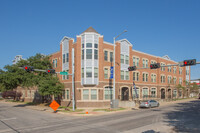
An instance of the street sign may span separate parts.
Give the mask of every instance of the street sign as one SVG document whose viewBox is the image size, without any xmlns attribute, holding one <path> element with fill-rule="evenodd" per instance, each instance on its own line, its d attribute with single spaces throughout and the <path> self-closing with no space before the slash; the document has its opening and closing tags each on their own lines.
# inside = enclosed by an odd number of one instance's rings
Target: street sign
<svg viewBox="0 0 200 133">
<path fill-rule="evenodd" d="M 60 72 L 60 75 L 68 75 L 68 72 Z"/>
<path fill-rule="evenodd" d="M 54 100 L 53 101 L 49 106 L 55 111 L 57 110 L 60 105 Z"/>
<path fill-rule="evenodd" d="M 111 66 L 110 69 L 110 79 L 113 79 L 113 75 L 114 69 L 113 71 L 113 66 Z"/>
</svg>

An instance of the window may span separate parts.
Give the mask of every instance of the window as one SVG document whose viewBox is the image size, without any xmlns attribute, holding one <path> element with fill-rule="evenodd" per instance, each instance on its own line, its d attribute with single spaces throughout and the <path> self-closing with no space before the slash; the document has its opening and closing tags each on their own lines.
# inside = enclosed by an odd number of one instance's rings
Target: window
<svg viewBox="0 0 200 133">
<path fill-rule="evenodd" d="M 70 94 L 69 89 L 65 89 L 64 91 L 63 89 L 63 99 L 68 100 L 70 100 Z"/>
<path fill-rule="evenodd" d="M 86 67 L 86 78 L 91 78 L 92 76 L 92 67 Z"/>
<path fill-rule="evenodd" d="M 151 82 L 154 82 L 155 84 L 156 80 L 156 74 L 151 74 Z"/>
<path fill-rule="evenodd" d="M 139 72 L 133 72 L 133 81 L 139 81 Z"/>
<path fill-rule="evenodd" d="M 105 87 L 104 90 L 104 99 L 107 100 L 111 100 L 113 95 L 113 88 L 111 87 Z"/>
<path fill-rule="evenodd" d="M 94 48 L 98 48 L 98 44 L 96 44 L 95 43 Z"/>
<path fill-rule="evenodd" d="M 94 78 L 98 78 L 98 68 L 94 68 Z"/>
<path fill-rule="evenodd" d="M 151 60 L 151 64 L 156 64 L 157 62 L 153 60 Z"/>
<path fill-rule="evenodd" d="M 148 74 L 147 73 L 143 73 L 143 80 L 144 82 L 148 82 Z"/>
<path fill-rule="evenodd" d="M 82 100 L 97 100 L 98 99 L 97 94 L 98 96 L 98 92 L 97 89 L 83 89 L 82 92 Z"/>
<path fill-rule="evenodd" d="M 171 72 L 171 66 L 168 67 L 168 72 Z"/>
<path fill-rule="evenodd" d="M 139 88 L 136 88 L 136 91 L 135 88 L 132 89 L 133 99 L 139 98 Z M 137 92 L 137 96 L 136 94 Z"/>
<path fill-rule="evenodd" d="M 97 100 L 97 89 L 91 89 L 91 100 Z"/>
<path fill-rule="evenodd" d="M 121 63 L 124 64 L 124 55 L 121 54 Z"/>
<path fill-rule="evenodd" d="M 181 76 L 182 72 L 182 68 L 179 68 L 179 73 Z"/>
<path fill-rule="evenodd" d="M 175 66 L 173 70 L 174 74 L 176 74 L 176 70 L 177 68 Z"/>
<path fill-rule="evenodd" d="M 124 72 L 125 71 L 121 70 L 121 80 L 124 80 Z"/>
<path fill-rule="evenodd" d="M 84 48 L 82 51 L 82 59 L 84 59 Z"/>
<path fill-rule="evenodd" d="M 35 96 L 35 90 L 31 90 L 31 97 L 34 98 Z"/>
<path fill-rule="evenodd" d="M 165 71 L 165 67 L 162 67 L 163 66 L 166 64 L 162 63 L 161 62 L 161 71 Z"/>
<path fill-rule="evenodd" d="M 66 62 L 69 62 L 69 53 L 66 53 Z"/>
<path fill-rule="evenodd" d="M 154 97 L 155 99 L 156 95 L 156 88 L 151 88 L 151 97 Z"/>
<path fill-rule="evenodd" d="M 83 89 L 83 100 L 89 100 L 89 89 Z"/>
<path fill-rule="evenodd" d="M 161 83 L 165 83 L 165 76 L 161 75 Z"/>
<path fill-rule="evenodd" d="M 174 84 L 176 84 L 177 78 L 175 77 L 173 78 Z"/>
<path fill-rule="evenodd" d="M 107 79 L 108 79 L 108 68 L 104 68 L 104 78 Z"/>
<path fill-rule="evenodd" d="M 108 61 L 108 51 L 104 51 L 104 60 L 107 61 Z"/>
<path fill-rule="evenodd" d="M 57 59 L 53 60 L 53 68 L 56 68 L 57 66 Z"/>
<path fill-rule="evenodd" d="M 129 56 L 126 55 L 125 57 L 125 61 L 128 66 L 129 64 Z"/>
<path fill-rule="evenodd" d="M 168 84 L 171 84 L 172 77 L 170 76 L 168 76 Z"/>
<path fill-rule="evenodd" d="M 177 90 L 173 90 L 173 97 L 177 97 Z"/>
<path fill-rule="evenodd" d="M 182 78 L 179 78 L 179 84 L 182 84 Z"/>
<path fill-rule="evenodd" d="M 82 48 L 84 48 L 84 44 L 82 44 Z"/>
<path fill-rule="evenodd" d="M 148 66 L 148 60 L 147 59 L 143 59 L 143 68 L 147 68 Z"/>
<path fill-rule="evenodd" d="M 186 75 L 189 75 L 189 70 L 186 70 Z"/>
<path fill-rule="evenodd" d="M 86 49 L 86 59 L 92 59 L 92 49 Z"/>
<path fill-rule="evenodd" d="M 63 62 L 64 64 L 66 59 L 65 58 L 65 54 L 63 54 Z"/>
<path fill-rule="evenodd" d="M 124 79 L 129 80 L 129 71 L 125 71 L 126 74 L 126 78 Z"/>
<path fill-rule="evenodd" d="M 92 48 L 92 43 L 86 43 L 86 48 Z"/>
<path fill-rule="evenodd" d="M 95 49 L 94 52 L 94 59 L 98 59 L 98 50 Z"/>
<path fill-rule="evenodd" d="M 113 62 L 113 52 L 110 52 L 110 62 Z"/>
<path fill-rule="evenodd" d="M 84 77 L 84 69 L 83 67 L 81 72 L 82 74 L 81 73 L 82 77 L 83 79 Z"/>
<path fill-rule="evenodd" d="M 69 75 L 63 75 L 63 80 L 69 79 Z M 69 72 L 69 70 L 65 70 L 62 72 Z"/>
<path fill-rule="evenodd" d="M 133 57 L 133 66 L 136 66 L 136 57 Z"/>
<path fill-rule="evenodd" d="M 143 88 L 142 90 L 142 94 L 143 98 L 147 98 L 148 96 L 148 88 Z"/>
</svg>

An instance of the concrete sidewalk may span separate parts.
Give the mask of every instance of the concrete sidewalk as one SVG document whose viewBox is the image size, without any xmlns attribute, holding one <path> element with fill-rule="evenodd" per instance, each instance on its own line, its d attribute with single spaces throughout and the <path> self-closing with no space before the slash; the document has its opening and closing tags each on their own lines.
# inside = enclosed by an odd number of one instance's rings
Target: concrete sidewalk
<svg viewBox="0 0 200 133">
<path fill-rule="evenodd" d="M 118 110 L 114 111 L 112 110 L 108 112 L 106 111 L 94 111 L 94 109 L 83 109 L 83 111 L 78 112 L 74 111 L 76 112 L 71 111 L 67 112 L 69 111 L 64 112 L 66 111 L 60 111 L 65 109 L 58 109 L 56 113 L 64 114 L 74 116 L 89 116 L 106 115 L 113 114 L 113 113 L 129 111 L 138 110 L 140 109 L 137 104 L 136 107 L 132 108 L 126 108 L 123 110 Z M 39 111 L 43 111 L 47 112 L 54 113 L 54 110 L 48 106 L 40 105 L 29 105 L 25 103 L 15 102 L 6 102 L 5 100 L 1 100 L 0 102 L 5 102 L 3 103 L 11 104 L 18 107 L 25 107 L 31 109 L 37 110 Z M 160 102 L 160 106 L 165 106 L 177 103 L 190 102 L 188 101 L 196 100 L 196 98 L 192 98 L 188 99 L 183 99 L 175 101 L 164 102 Z"/>
</svg>

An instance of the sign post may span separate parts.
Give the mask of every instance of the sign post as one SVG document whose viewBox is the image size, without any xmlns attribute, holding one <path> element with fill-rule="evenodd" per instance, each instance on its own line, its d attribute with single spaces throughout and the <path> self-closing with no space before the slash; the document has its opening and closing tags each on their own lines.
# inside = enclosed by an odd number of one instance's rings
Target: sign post
<svg viewBox="0 0 200 133">
<path fill-rule="evenodd" d="M 111 66 L 110 69 L 110 79 L 113 79 L 113 72 L 114 74 L 113 66 Z"/>
</svg>

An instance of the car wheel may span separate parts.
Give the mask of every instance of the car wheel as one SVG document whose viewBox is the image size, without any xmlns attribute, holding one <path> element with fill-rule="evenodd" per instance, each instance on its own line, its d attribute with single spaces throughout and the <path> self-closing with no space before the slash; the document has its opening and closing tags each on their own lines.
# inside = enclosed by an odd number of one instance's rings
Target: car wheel
<svg viewBox="0 0 200 133">
<path fill-rule="evenodd" d="M 151 108 L 151 105 L 149 105 L 149 108 Z"/>
<path fill-rule="evenodd" d="M 157 107 L 159 107 L 159 103 L 158 102 Z"/>
</svg>

